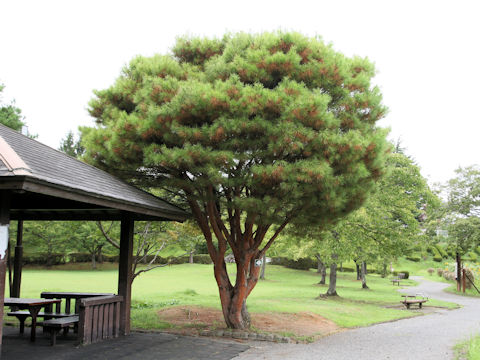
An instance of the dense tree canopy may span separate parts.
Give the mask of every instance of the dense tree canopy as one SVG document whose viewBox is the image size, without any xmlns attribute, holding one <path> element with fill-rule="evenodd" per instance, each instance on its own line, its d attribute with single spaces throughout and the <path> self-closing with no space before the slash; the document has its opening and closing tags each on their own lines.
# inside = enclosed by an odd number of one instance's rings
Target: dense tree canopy
<svg viewBox="0 0 480 360">
<path fill-rule="evenodd" d="M 476 165 L 463 168 L 456 169 L 456 177 L 449 181 L 446 188 L 448 195 L 447 215 L 444 221 L 448 224 L 449 242 L 454 245 L 458 253 L 463 254 L 475 247 L 480 246 L 480 168 Z"/>
<path fill-rule="evenodd" d="M 265 33 L 259 35 L 239 34 L 216 39 L 180 38 L 173 49 L 173 54 L 134 58 L 112 87 L 97 92 L 90 104 L 90 112 L 97 122 L 97 128 L 83 128 L 86 159 L 128 180 L 152 187 L 163 187 L 175 192 L 187 202 L 206 239 L 209 253 L 215 265 L 215 272 L 226 322 L 231 327 L 246 327 L 248 323 L 245 300 L 257 282 L 259 267 L 255 266 L 255 260 L 260 259 L 287 223 L 328 224 L 361 206 L 375 182 L 381 176 L 386 148 L 385 132 L 374 125 L 386 113 L 378 89 L 370 84 L 375 69 L 367 59 L 345 57 L 318 39 L 305 37 L 297 33 Z M 236 283 L 232 285 L 226 271 L 224 256 L 229 247 L 233 251 L 237 265 Z"/>
</svg>

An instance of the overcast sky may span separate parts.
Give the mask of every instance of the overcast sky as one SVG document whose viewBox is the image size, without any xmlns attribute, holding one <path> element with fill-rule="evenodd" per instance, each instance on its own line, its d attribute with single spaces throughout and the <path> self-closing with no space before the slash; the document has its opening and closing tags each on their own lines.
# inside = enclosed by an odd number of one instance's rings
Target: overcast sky
<svg viewBox="0 0 480 360">
<path fill-rule="evenodd" d="M 384 95 L 384 103 L 391 110 L 380 125 L 391 128 L 391 139 L 402 138 L 402 144 L 415 159 L 430 182 L 442 182 L 454 176 L 454 168 L 479 163 L 480 113 L 478 109 L 480 94 L 480 1 L 384 1 L 339 0 L 321 1 L 282 0 L 198 1 L 105 1 L 47 1 L 0 0 L 0 81 L 6 85 L 4 101 L 14 99 L 22 111 L 31 133 L 38 134 L 40 141 L 57 148 L 68 130 L 76 131 L 79 125 L 94 125 L 86 110 L 93 89 L 102 89 L 111 85 L 122 69 L 134 56 L 169 52 L 178 35 L 222 36 L 226 32 L 256 32 L 278 30 L 295 30 L 307 35 L 320 35 L 337 50 L 345 54 L 367 57 L 376 64 L 378 74 L 374 80 Z"/>
</svg>

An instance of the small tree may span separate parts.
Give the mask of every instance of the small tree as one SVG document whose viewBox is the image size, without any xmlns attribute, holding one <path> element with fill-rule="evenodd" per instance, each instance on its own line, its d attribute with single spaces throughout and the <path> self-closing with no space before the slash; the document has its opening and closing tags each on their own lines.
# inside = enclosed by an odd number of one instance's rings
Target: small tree
<svg viewBox="0 0 480 360">
<path fill-rule="evenodd" d="M 99 127 L 82 129 L 87 158 L 95 164 L 138 184 L 169 189 L 187 202 L 205 238 L 214 269 L 225 321 L 230 328 L 246 328 L 250 323 L 245 301 L 258 281 L 260 268 L 257 264 L 288 223 L 323 226 L 347 214 L 360 206 L 381 174 L 386 147 L 385 132 L 374 125 L 385 113 L 379 90 L 369 83 L 375 72 L 373 66 L 367 59 L 347 58 L 316 38 L 308 38 L 296 33 L 279 32 L 256 35 L 240 34 L 217 39 L 179 38 L 171 55 L 135 58 L 124 70 L 114 85 L 106 90 L 96 92 L 96 98 L 90 102 L 90 113 L 96 120 Z M 232 250 L 236 263 L 235 283 L 231 282 L 224 259 L 227 249 Z"/>
<path fill-rule="evenodd" d="M 151 222 L 138 222 L 135 224 L 134 239 L 134 252 L 131 273 L 132 283 L 135 278 L 141 274 L 157 268 L 167 266 L 169 263 L 158 263 L 157 260 L 161 251 L 168 245 L 173 243 L 167 229 L 169 225 L 165 223 Z M 119 236 L 119 230 L 118 223 L 112 222 L 106 229 L 100 220 L 97 225 L 105 240 L 115 248 L 120 249 L 120 243 L 117 239 Z M 138 266 L 142 264 L 146 265 L 144 267 Z"/>
</svg>

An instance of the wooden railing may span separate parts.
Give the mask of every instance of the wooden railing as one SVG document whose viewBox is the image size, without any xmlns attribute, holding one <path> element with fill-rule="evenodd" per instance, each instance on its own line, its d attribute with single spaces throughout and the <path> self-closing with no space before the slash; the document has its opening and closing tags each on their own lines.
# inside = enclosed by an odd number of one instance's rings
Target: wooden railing
<svg viewBox="0 0 480 360">
<path fill-rule="evenodd" d="M 83 298 L 88 298 L 102 296 L 111 296 L 116 295 L 111 293 L 97 293 L 75 292 L 41 292 L 41 298 L 52 299 L 61 299 L 64 304 L 60 303 L 55 304 L 55 308 L 51 305 L 45 307 L 45 312 L 54 312 L 58 314 L 62 313 L 65 314 L 79 314 L 80 300 Z"/>
<path fill-rule="evenodd" d="M 87 344 L 93 343 L 111 338 L 116 338 L 119 336 L 120 314 L 120 307 L 123 300 L 123 296 L 112 295 L 108 296 L 100 296 L 89 298 L 80 299 L 78 337 L 80 343 Z"/>
</svg>

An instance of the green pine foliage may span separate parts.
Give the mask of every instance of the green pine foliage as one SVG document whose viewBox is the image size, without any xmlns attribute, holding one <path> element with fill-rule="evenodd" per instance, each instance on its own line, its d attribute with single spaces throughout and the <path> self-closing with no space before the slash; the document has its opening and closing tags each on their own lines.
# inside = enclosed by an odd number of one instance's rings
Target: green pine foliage
<svg viewBox="0 0 480 360">
<path fill-rule="evenodd" d="M 134 58 L 111 88 L 97 92 L 90 104 L 90 112 L 97 122 L 99 127 L 82 129 L 88 158 L 96 164 L 125 177 L 136 175 L 154 186 L 163 185 L 190 194 L 200 201 L 213 195 L 205 190 L 210 186 L 223 192 L 217 196 L 229 199 L 228 207 L 240 209 L 248 214 L 257 214 L 256 222 L 281 223 L 287 218 L 301 218 L 310 222 L 328 222 L 359 207 L 382 172 L 386 147 L 385 132 L 374 125 L 386 113 L 379 90 L 369 82 L 375 73 L 373 66 L 367 59 L 345 57 L 317 39 L 308 38 L 296 33 L 266 33 L 258 35 L 240 34 L 217 39 L 179 38 L 173 49 L 173 54 Z"/>
</svg>

